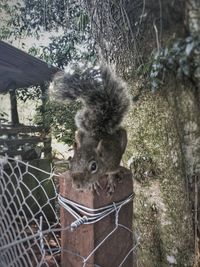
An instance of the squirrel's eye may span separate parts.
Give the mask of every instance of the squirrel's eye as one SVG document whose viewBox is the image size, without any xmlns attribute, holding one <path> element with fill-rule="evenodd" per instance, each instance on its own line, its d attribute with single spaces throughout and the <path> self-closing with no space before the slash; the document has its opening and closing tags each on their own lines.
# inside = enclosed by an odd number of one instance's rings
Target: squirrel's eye
<svg viewBox="0 0 200 267">
<path fill-rule="evenodd" d="M 97 171 L 98 167 L 97 162 L 95 161 L 91 161 L 89 164 L 89 169 L 91 173 L 95 173 Z"/>
</svg>

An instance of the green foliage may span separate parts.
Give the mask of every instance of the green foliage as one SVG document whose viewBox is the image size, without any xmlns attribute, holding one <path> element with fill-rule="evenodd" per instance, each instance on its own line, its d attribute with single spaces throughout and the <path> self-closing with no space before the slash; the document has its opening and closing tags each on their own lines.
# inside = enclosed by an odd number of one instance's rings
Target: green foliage
<svg viewBox="0 0 200 267">
<path fill-rule="evenodd" d="M 37 114 L 35 120 L 38 125 L 43 125 L 48 128 L 50 127 L 53 135 L 57 140 L 69 144 L 67 145 L 72 145 L 74 142 L 74 135 L 76 128 L 74 119 L 75 115 L 80 108 L 82 103 L 78 102 L 72 102 L 67 104 L 56 102 L 51 101 L 53 102 L 48 101 L 46 105 L 44 114 L 42 114 L 41 109 L 41 105 L 38 109 L 39 112 Z"/>
<path fill-rule="evenodd" d="M 162 49 L 158 52 L 154 52 L 152 62 L 148 67 L 150 83 L 151 87 L 153 91 L 159 88 L 159 86 L 163 84 L 167 76 L 167 73 L 173 73 L 177 78 L 182 79 L 186 78 L 192 80 L 192 76 L 195 67 L 192 59 L 194 55 L 194 51 L 200 46 L 200 39 L 198 38 L 187 37 L 186 39 L 180 39 L 175 41 L 168 47 Z"/>
<path fill-rule="evenodd" d="M 85 16 L 81 7 L 78 1 L 74 0 L 46 0 L 42 1 L 36 0 L 23 0 L 22 4 L 18 3 L 18 9 L 20 16 L 14 17 L 12 19 L 12 24 L 16 26 L 20 34 L 26 31 L 26 34 L 32 36 L 34 32 L 38 38 L 40 35 L 41 31 L 47 31 L 49 32 L 53 30 L 59 31 L 59 28 L 74 29 L 75 24 L 79 25 L 80 19 L 81 16 Z"/>
<path fill-rule="evenodd" d="M 9 28 L 3 25 L 0 29 L 0 39 L 5 39 L 3 40 L 8 39 L 9 35 L 10 37 L 10 32 Z"/>
<path fill-rule="evenodd" d="M 16 91 L 16 95 L 18 99 L 22 100 L 24 103 L 28 100 L 37 100 L 41 98 L 41 90 L 39 86 L 33 86 L 35 87 L 31 87 L 26 89 L 27 88 L 21 89 Z"/>
<path fill-rule="evenodd" d="M 5 40 L 13 37 L 15 37 L 16 40 L 19 36 L 18 29 L 16 23 L 13 19 L 14 17 L 16 20 L 16 21 L 20 19 L 20 9 L 21 5 L 20 1 L 18 2 L 14 2 L 11 0 L 1 0 L 0 3 L 0 11 L 1 19 L 0 34 L 0 38 Z"/>
<path fill-rule="evenodd" d="M 46 33 L 50 33 L 51 37 L 49 39 L 47 44 L 36 47 L 34 46 L 29 49 L 29 53 L 46 61 L 47 63 L 55 65 L 60 68 L 63 68 L 71 62 L 77 62 L 83 60 L 95 61 L 95 55 L 94 42 L 89 33 L 90 31 L 90 25 L 88 16 L 86 12 L 79 2 L 74 0 L 47 0 L 43 1 L 35 0 L 25 0 L 17 2 L 17 4 L 13 4 L 11 0 L 8 1 L 1 5 L 3 10 L 8 14 L 9 18 L 4 29 L 2 27 L 2 37 L 5 36 L 7 30 L 10 29 L 9 35 L 16 39 L 18 38 L 30 36 L 39 39 Z"/>
<path fill-rule="evenodd" d="M 60 68 L 63 68 L 69 64 L 73 63 L 76 64 L 79 62 L 89 60 L 87 61 L 94 62 L 96 59 L 95 52 L 94 48 L 93 41 L 88 39 L 85 35 L 81 36 L 77 36 L 74 32 L 67 32 L 62 35 L 63 36 L 58 36 L 51 38 L 51 41 L 48 46 L 41 46 L 41 52 L 40 57 L 50 64 L 53 64 Z"/>
<path fill-rule="evenodd" d="M 27 50 L 32 55 L 38 57 L 50 64 L 63 69 L 70 64 L 78 65 L 79 63 L 87 61 L 94 62 L 96 59 L 94 46 L 94 42 L 90 34 L 90 24 L 88 16 L 80 2 L 75 0 L 29 0 L 15 1 L 15 3 L 11 0 L 2 0 L 0 4 L 0 12 L 3 12 L 7 18 L 4 22 L 4 26 L 0 27 L 0 37 L 3 39 L 11 38 L 18 39 L 29 37 L 33 37 L 41 40 L 46 33 L 49 37 L 48 42 L 41 45 L 34 45 Z M 48 102 L 44 110 L 42 106 L 37 109 L 36 122 L 52 128 L 52 133 L 58 141 L 62 141 L 69 144 L 73 142 L 75 127 L 74 118 L 80 104 L 77 102 L 63 105 L 55 102 Z M 17 97 L 23 101 L 41 99 L 41 91 L 39 87 L 34 87 L 27 89 L 21 89 L 17 91 Z M 25 41 L 22 45 L 24 49 L 28 49 Z"/>
</svg>

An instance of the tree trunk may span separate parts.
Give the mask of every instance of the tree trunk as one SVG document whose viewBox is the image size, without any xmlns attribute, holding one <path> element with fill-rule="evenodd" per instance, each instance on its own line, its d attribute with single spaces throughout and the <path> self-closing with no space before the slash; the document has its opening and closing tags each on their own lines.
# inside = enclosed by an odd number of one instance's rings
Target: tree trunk
<svg viewBox="0 0 200 267">
<path fill-rule="evenodd" d="M 136 267 L 165 267 L 169 266 L 188 267 L 196 267 L 200 265 L 199 254 L 199 240 L 200 236 L 199 225 L 200 214 L 199 210 L 200 200 L 198 193 L 200 188 L 200 47 L 195 48 L 188 64 L 193 65 L 190 77 L 179 79 L 175 78 L 178 71 L 177 64 L 183 64 L 180 57 L 175 63 L 175 70 L 167 71 L 167 77 L 160 89 L 153 93 L 139 86 L 144 77 L 135 74 L 134 70 L 138 70 L 138 66 L 144 69 L 143 74 L 147 75 L 147 70 L 152 63 L 152 51 L 157 49 L 158 54 L 164 46 L 169 50 L 162 50 L 167 53 L 170 49 L 169 43 L 176 41 L 180 36 L 187 45 L 187 37 L 200 38 L 200 0 L 175 1 L 169 0 L 155 2 L 151 0 L 141 1 L 112 1 L 108 0 L 95 2 L 98 7 L 92 4 L 92 1 L 86 0 L 92 21 L 94 36 L 101 50 L 101 54 L 106 59 L 113 60 L 118 70 L 124 70 L 123 74 L 128 74 L 132 90 L 139 89 L 139 100 L 135 102 L 125 122 L 129 136 L 128 147 L 124 159 L 130 166 L 134 175 L 134 189 L 136 194 L 134 201 L 134 230 L 140 237 L 140 244 L 136 249 L 137 260 Z M 165 52 L 161 56 L 161 61 L 165 56 Z"/>
<path fill-rule="evenodd" d="M 193 266 L 195 249 L 194 222 L 194 214 L 192 210 L 191 200 L 194 201 L 193 188 L 195 174 L 198 170 L 200 166 L 200 127 L 199 120 L 200 114 L 195 88 L 180 85 L 175 81 L 168 84 L 168 88 L 163 88 L 163 92 L 153 95 L 149 93 L 144 94 L 138 102 L 133 108 L 127 119 L 127 126 L 129 134 L 129 145 L 126 154 L 127 159 L 133 171 L 135 183 L 134 187 L 136 195 L 134 205 L 135 219 L 134 221 L 135 229 L 141 237 L 140 245 L 137 250 L 138 266 L 151 267 L 180 266 Z"/>
</svg>

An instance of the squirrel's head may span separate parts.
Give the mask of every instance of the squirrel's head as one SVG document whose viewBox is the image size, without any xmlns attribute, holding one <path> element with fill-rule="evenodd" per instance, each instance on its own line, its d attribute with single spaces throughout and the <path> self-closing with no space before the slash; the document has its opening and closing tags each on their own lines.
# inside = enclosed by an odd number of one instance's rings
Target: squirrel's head
<svg viewBox="0 0 200 267">
<path fill-rule="evenodd" d="M 74 187 L 81 189 L 85 189 L 93 187 L 94 184 L 99 182 L 99 178 L 101 178 L 105 175 L 116 172 L 118 170 L 122 156 L 125 150 L 127 142 L 127 135 L 125 130 L 121 128 L 111 135 L 106 134 L 98 136 L 91 136 L 89 133 L 78 130 L 75 137 L 76 142 L 74 146 L 74 155 L 70 162 L 70 169 L 73 181 Z"/>
<path fill-rule="evenodd" d="M 78 130 L 75 137 L 76 141 L 74 145 L 74 154 L 73 158 L 71 158 L 69 163 L 74 185 L 77 188 L 82 189 L 91 187 L 91 185 L 97 182 L 100 177 L 106 172 L 103 156 L 102 151 L 103 153 L 102 141 L 97 141 L 93 138 Z"/>
</svg>

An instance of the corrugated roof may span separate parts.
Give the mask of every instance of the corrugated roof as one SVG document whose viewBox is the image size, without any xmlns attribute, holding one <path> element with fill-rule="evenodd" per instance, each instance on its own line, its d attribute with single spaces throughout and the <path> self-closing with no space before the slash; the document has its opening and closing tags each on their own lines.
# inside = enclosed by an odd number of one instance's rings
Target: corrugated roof
<svg viewBox="0 0 200 267">
<path fill-rule="evenodd" d="M 0 41 L 0 93 L 4 92 L 10 89 L 17 88 L 21 88 L 28 87 L 32 85 L 38 85 L 45 81 L 51 80 L 52 77 L 59 69 L 49 65 L 43 61 L 24 52 L 17 48 L 13 47 L 13 46 L 2 41 Z"/>
</svg>

